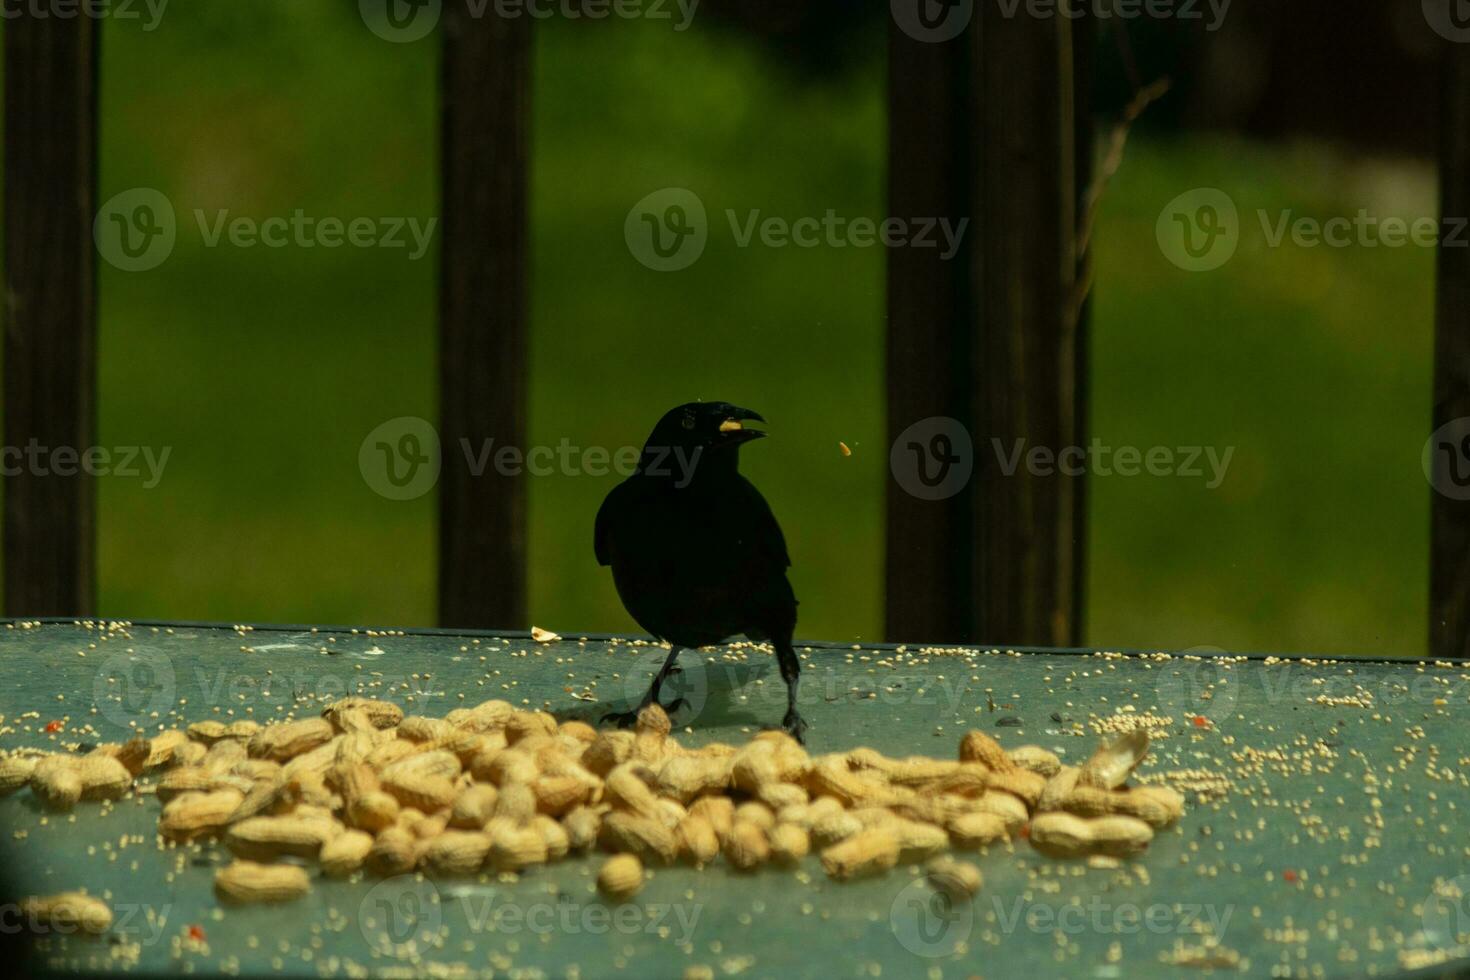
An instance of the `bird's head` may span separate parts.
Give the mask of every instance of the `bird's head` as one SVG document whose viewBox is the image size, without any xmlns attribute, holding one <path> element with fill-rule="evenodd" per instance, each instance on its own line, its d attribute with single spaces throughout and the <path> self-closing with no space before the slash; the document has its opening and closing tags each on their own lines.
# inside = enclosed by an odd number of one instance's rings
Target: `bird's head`
<svg viewBox="0 0 1470 980">
<path fill-rule="evenodd" d="M 733 469 L 738 463 L 738 446 L 767 435 L 763 430 L 750 427 L 749 422 L 766 422 L 759 413 L 724 402 L 691 402 L 667 412 L 655 427 L 645 445 L 639 469 L 646 472 L 660 460 L 677 475 L 681 462 L 692 467 L 702 463 L 716 469 Z"/>
</svg>

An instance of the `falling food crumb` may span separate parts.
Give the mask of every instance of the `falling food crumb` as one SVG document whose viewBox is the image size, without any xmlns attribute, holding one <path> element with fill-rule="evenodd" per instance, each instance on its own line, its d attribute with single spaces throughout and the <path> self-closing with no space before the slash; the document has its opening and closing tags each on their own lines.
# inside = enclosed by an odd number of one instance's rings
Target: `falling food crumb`
<svg viewBox="0 0 1470 980">
<path fill-rule="evenodd" d="M 844 457 L 849 457 L 852 455 L 852 451 L 845 442 L 839 441 L 839 449 Z"/>
<path fill-rule="evenodd" d="M 550 643 L 558 641 L 562 638 L 557 634 L 539 627 L 532 626 L 531 637 L 535 642 L 542 643 Z"/>
</svg>

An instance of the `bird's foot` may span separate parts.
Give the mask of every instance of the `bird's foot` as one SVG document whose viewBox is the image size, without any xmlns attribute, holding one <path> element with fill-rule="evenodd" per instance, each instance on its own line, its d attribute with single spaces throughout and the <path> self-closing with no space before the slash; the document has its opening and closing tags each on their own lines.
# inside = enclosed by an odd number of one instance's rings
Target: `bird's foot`
<svg viewBox="0 0 1470 980">
<path fill-rule="evenodd" d="M 809 726 L 794 707 L 789 709 L 781 725 L 782 729 L 799 743 L 804 744 L 804 734 Z"/>
<path fill-rule="evenodd" d="M 621 712 L 611 712 L 604 714 L 600 720 L 600 724 L 605 725 L 611 722 L 619 729 L 627 729 L 632 728 L 636 721 L 640 709 Z"/>
<path fill-rule="evenodd" d="M 600 723 L 605 725 L 610 722 L 614 723 L 619 729 L 628 729 L 634 726 L 641 711 L 653 701 L 647 701 L 632 710 L 621 712 L 610 712 L 602 716 Z M 660 705 L 667 715 L 671 716 L 681 708 L 687 706 L 688 702 L 682 697 Z"/>
</svg>

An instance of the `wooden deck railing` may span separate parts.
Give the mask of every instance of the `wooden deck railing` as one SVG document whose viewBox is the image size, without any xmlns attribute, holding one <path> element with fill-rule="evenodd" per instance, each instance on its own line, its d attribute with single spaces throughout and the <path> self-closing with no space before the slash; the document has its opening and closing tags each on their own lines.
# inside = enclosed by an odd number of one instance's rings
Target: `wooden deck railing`
<svg viewBox="0 0 1470 980">
<path fill-rule="evenodd" d="M 1465 240 L 1462 223 L 1470 217 L 1470 43 L 1446 42 L 1441 108 L 1440 156 L 1441 212 L 1443 220 L 1461 222 L 1460 247 L 1440 247 L 1437 286 L 1433 424 L 1436 430 L 1458 419 L 1470 418 L 1470 246 Z M 1439 658 L 1470 657 L 1470 502 L 1438 491 L 1432 495 L 1430 594 L 1430 655 Z M 1435 459 L 1435 465 L 1445 465 L 1445 460 Z"/>
<path fill-rule="evenodd" d="M 1089 90 L 1092 24 L 1063 18 L 1004 17 L 985 3 L 964 32 L 950 41 L 920 40 L 894 24 L 889 47 L 889 215 L 971 220 L 961 253 L 948 262 L 922 248 L 889 250 L 887 376 L 890 438 L 927 418 L 951 418 L 975 436 L 1067 447 L 1086 443 L 1088 349 L 1078 214 L 1092 159 Z M 5 22 L 4 445 L 91 446 L 96 432 L 96 283 L 92 225 L 97 208 L 98 28 L 93 19 L 45 17 L 23 10 Z M 443 20 L 440 354 L 440 435 L 447 449 L 463 438 L 524 445 L 527 422 L 527 141 L 531 20 L 470 16 L 467 0 L 447 0 Z M 1079 477 L 994 474 L 974 446 L 975 477 L 943 500 L 924 500 L 889 484 L 886 514 L 887 633 L 893 637 L 1071 646 L 1082 639 L 1087 487 Z M 439 608 L 443 626 L 524 627 L 526 619 L 526 487 L 517 479 L 449 467 L 440 483 Z M 22 469 L 4 481 L 4 603 L 9 616 L 90 614 L 96 610 L 94 486 L 86 476 L 39 475 Z M 1431 654 L 1470 656 L 1470 504 L 1435 494 L 1431 535 Z M 1436 424 L 1470 415 L 1470 249 L 1444 249 L 1440 255 L 1434 408 Z M 1470 215 L 1470 45 L 1444 42 L 1443 215 Z"/>
<path fill-rule="evenodd" d="M 1084 444 L 1085 325 L 1076 300 L 1081 258 L 1077 253 L 1079 198 L 1092 153 L 1087 115 L 1077 113 L 1076 62 L 1089 63 L 1090 23 L 1063 18 L 1004 17 L 997 5 L 983 4 L 968 30 L 950 41 L 919 40 L 894 23 L 889 50 L 889 207 L 892 217 L 969 219 L 971 230 L 959 255 L 947 262 L 932 250 L 893 249 L 889 251 L 887 376 L 890 443 L 928 418 L 954 419 L 977 442 L 968 449 L 975 475 L 950 497 L 928 500 L 890 482 L 887 495 L 886 634 L 944 641 L 979 639 L 1066 647 L 1080 643 L 1085 531 L 1082 478 L 1030 475 L 1023 468 L 1004 478 L 984 466 L 984 439 L 1057 447 Z"/>
<path fill-rule="evenodd" d="M 457 453 L 461 438 L 476 446 L 489 437 L 498 445 L 525 446 L 527 429 L 527 175 L 530 60 L 530 18 L 471 17 L 463 0 L 446 4 L 441 28 L 443 35 L 441 206 L 443 234 L 440 312 L 440 437 L 446 453 Z M 449 466 L 442 470 L 439 487 L 439 620 L 441 626 L 523 628 L 526 623 L 527 502 L 525 480 L 488 468 L 478 479 L 465 467 Z"/>
<path fill-rule="evenodd" d="M 98 24 L 91 17 L 64 18 L 27 14 L 4 21 L 4 264 L 3 445 L 23 450 L 29 445 L 83 448 L 95 445 L 96 421 L 97 292 L 93 224 L 96 211 L 98 107 Z M 22 465 L 4 479 L 3 562 L 5 610 L 12 615 L 65 615 L 90 612 L 95 608 L 95 485 L 82 473 L 41 475 Z"/>
</svg>

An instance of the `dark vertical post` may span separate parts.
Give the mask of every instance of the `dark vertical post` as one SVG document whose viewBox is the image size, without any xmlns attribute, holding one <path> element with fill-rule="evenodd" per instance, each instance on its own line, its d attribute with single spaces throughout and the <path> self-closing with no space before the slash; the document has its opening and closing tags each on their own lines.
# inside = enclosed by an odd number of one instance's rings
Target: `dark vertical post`
<svg viewBox="0 0 1470 980">
<path fill-rule="evenodd" d="M 530 63 L 530 17 L 496 17 L 493 8 L 463 0 L 446 0 L 443 25 L 442 213 L 440 395 L 440 431 L 444 455 L 439 514 L 439 622 L 446 627 L 525 628 L 527 612 L 526 489 L 522 478 L 498 475 L 493 464 L 477 477 L 465 463 L 462 439 L 478 448 L 489 438 L 496 449 L 509 446 L 525 452 L 527 428 L 527 128 Z"/>
<path fill-rule="evenodd" d="M 1076 261 L 1077 290 L 1074 294 L 1075 307 L 1074 432 L 1078 445 L 1086 443 L 1091 433 L 1092 350 L 1091 337 L 1091 292 L 1084 284 L 1090 282 L 1092 255 L 1084 204 L 1092 192 L 1095 173 L 1095 133 L 1093 125 L 1093 83 L 1097 25 L 1091 12 L 1086 10 L 1072 22 L 1072 73 L 1075 195 L 1079 246 Z M 1089 480 L 1086 475 L 1075 479 L 1072 503 L 1073 520 L 1071 626 L 1068 645 L 1082 646 L 1086 635 L 1088 560 L 1090 551 Z"/>
<path fill-rule="evenodd" d="M 973 217 L 970 202 L 970 54 L 967 35 L 935 41 L 895 19 L 890 29 L 889 82 L 888 216 L 905 220 L 945 218 L 953 223 Z M 896 247 L 887 251 L 887 415 L 890 446 L 913 424 L 937 417 L 968 424 L 971 412 L 970 347 L 974 324 L 970 271 L 962 253 L 945 261 L 936 249 Z M 912 482 L 890 474 L 886 497 L 886 635 L 893 640 L 959 641 L 973 636 L 974 627 L 968 606 L 972 535 L 967 489 L 938 501 L 915 495 Z M 910 449 L 898 445 L 896 468 L 908 473 Z M 919 432 L 921 448 L 935 431 Z M 976 229 L 966 229 L 967 244 Z M 917 8 L 928 0 L 912 0 Z"/>
<path fill-rule="evenodd" d="M 33 446 L 82 453 L 94 444 L 96 423 L 96 312 L 95 253 L 92 232 L 96 209 L 97 25 L 93 17 L 61 18 L 23 8 L 4 24 L 4 444 L 13 453 Z M 90 615 L 95 611 L 95 488 L 91 479 L 74 466 L 65 477 L 52 472 L 50 465 L 28 465 L 23 454 L 16 473 L 4 479 L 4 603 L 7 616 Z"/>
<path fill-rule="evenodd" d="M 1044 447 L 1055 456 L 1083 442 L 1078 426 L 1077 196 L 1073 53 L 1070 19 L 1004 15 L 999 4 L 983 4 L 980 18 L 977 99 L 977 250 L 973 257 L 979 286 L 980 319 L 974 367 L 978 397 L 976 428 L 1006 446 Z M 990 467 L 978 481 L 975 508 L 979 547 L 972 598 L 985 640 L 1058 646 L 1076 643 L 1076 580 L 1084 571 L 1077 561 L 1083 531 L 1075 505 L 1080 477 L 1061 475 L 1057 468 L 1068 459 L 1032 467 L 1024 461 L 1008 476 Z"/>
<path fill-rule="evenodd" d="M 1439 491 L 1432 496 L 1430 599 L 1430 656 L 1437 658 L 1470 658 L 1470 502 Z M 1441 246 L 1438 256 L 1437 309 L 1434 388 L 1434 428 L 1470 417 L 1470 248 Z M 1444 44 L 1445 70 L 1441 109 L 1441 209 L 1443 233 L 1448 235 L 1454 224 L 1470 218 L 1470 43 Z M 1440 452 L 1443 447 L 1431 445 L 1436 487 L 1449 487 L 1451 458 Z M 1468 423 L 1447 446 L 1451 454 L 1464 453 L 1458 441 L 1470 436 Z"/>
<path fill-rule="evenodd" d="M 1086 312 L 1078 301 L 1079 155 L 1091 153 L 1090 130 L 1078 115 L 1072 27 L 1068 17 L 1006 16 L 1000 5 L 975 3 L 972 24 L 954 40 L 919 42 L 897 19 L 890 45 L 890 213 L 897 217 L 970 218 L 963 250 L 951 263 L 917 249 L 889 249 L 889 436 L 895 440 L 912 422 L 934 415 L 955 418 L 967 428 L 974 448 L 974 476 L 961 492 L 942 500 L 921 500 L 897 482 L 888 484 L 887 636 L 896 639 L 1068 645 L 1079 641 L 1085 523 L 1082 477 L 1029 472 L 1025 462 L 1007 475 L 999 465 L 992 443 L 1058 452 L 1084 442 L 1085 406 L 1079 402 L 1085 355 L 1081 334 Z"/>
</svg>

